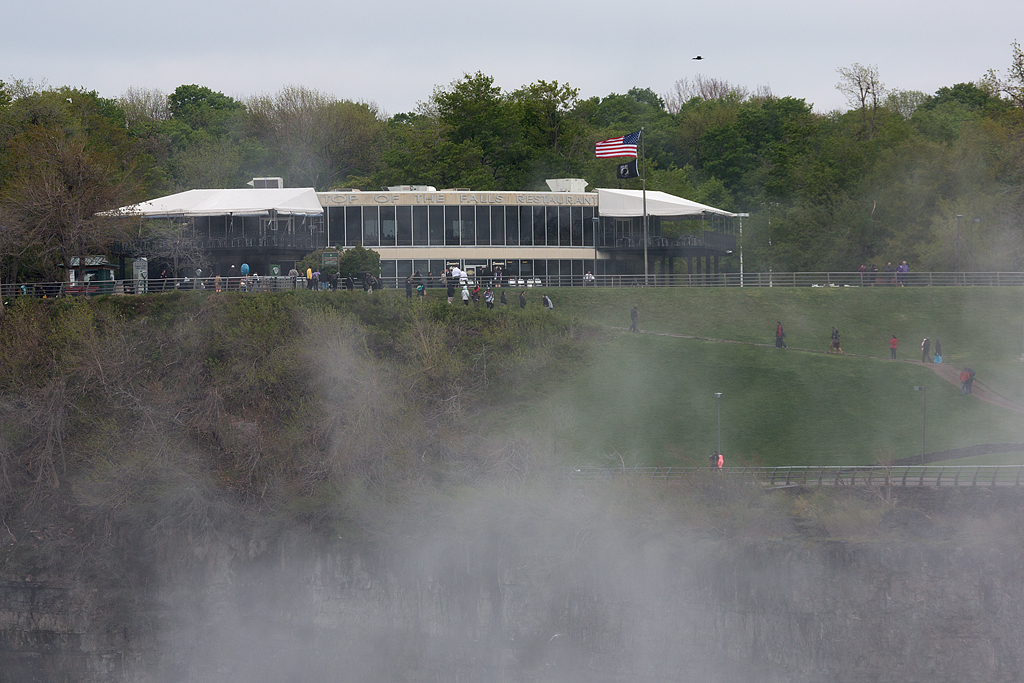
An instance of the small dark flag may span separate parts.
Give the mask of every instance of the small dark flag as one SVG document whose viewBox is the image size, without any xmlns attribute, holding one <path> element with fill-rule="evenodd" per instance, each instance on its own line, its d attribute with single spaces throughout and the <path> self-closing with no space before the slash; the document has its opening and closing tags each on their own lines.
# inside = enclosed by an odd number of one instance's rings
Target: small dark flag
<svg viewBox="0 0 1024 683">
<path fill-rule="evenodd" d="M 617 165 L 617 179 L 625 179 L 639 177 L 639 174 L 637 166 L 638 161 L 634 159 L 633 161 Z"/>
</svg>

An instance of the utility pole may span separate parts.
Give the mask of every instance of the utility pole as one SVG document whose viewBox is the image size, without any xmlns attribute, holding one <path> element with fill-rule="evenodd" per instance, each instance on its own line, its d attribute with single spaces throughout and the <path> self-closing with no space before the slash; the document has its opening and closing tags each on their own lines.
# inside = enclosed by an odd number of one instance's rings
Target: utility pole
<svg viewBox="0 0 1024 683">
<path fill-rule="evenodd" d="M 722 393 L 716 391 L 715 396 L 717 400 L 718 414 L 718 447 L 716 455 L 720 455 L 722 453 L 721 444 L 721 426 L 720 409 Z"/>
<path fill-rule="evenodd" d="M 743 236 L 742 229 L 744 217 L 749 217 L 750 213 L 740 213 L 736 215 L 739 217 L 739 257 L 740 279 L 740 287 L 743 287 L 744 281 L 743 243 Z"/>
<path fill-rule="evenodd" d="M 960 215 L 956 215 L 957 237 L 957 267 L 958 279 L 961 272 L 961 242 L 960 219 L 964 216 Z"/>
<path fill-rule="evenodd" d="M 923 386 L 915 386 L 913 391 L 921 391 L 923 396 L 922 419 L 922 442 L 921 461 L 921 465 L 925 465 L 925 440 L 926 418 L 926 388 Z"/>
</svg>

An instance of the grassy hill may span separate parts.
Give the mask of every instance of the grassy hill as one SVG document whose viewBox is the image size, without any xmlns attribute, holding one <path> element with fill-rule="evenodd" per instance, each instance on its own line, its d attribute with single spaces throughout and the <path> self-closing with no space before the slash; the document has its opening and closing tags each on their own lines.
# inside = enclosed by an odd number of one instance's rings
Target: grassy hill
<svg viewBox="0 0 1024 683">
<path fill-rule="evenodd" d="M 894 331 L 901 340 L 901 357 L 918 357 L 921 336 L 940 337 L 950 362 L 975 366 L 979 380 L 1022 402 L 1020 352 L 1021 292 L 983 288 L 882 290 L 549 289 L 557 310 L 545 312 L 534 289 L 527 309 L 448 306 L 436 290 L 423 302 L 407 302 L 401 292 L 243 294 L 187 292 L 87 300 L 21 300 L 0 320 L 0 517 L 17 538 L 41 538 L 2 549 L 0 562 L 103 576 L 144 575 L 174 528 L 199 548 L 210 535 L 243 527 L 270 535 L 301 526 L 343 544 L 386 546 L 414 519 L 427 525 L 439 506 L 487 486 L 516 488 L 553 464 L 703 464 L 717 446 L 717 391 L 721 397 L 721 443 L 728 464 L 866 464 L 920 453 L 922 395 L 911 388 L 927 386 L 928 451 L 982 444 L 1024 441 L 1021 414 L 967 397 L 921 363 L 889 361 L 887 340 Z M 843 331 L 845 357 L 823 354 L 831 324 Z M 641 309 L 641 328 L 662 334 L 628 333 L 628 311 L 635 302 Z M 791 350 L 772 348 L 775 321 L 784 321 Z M 743 505 L 713 512 L 718 517 L 751 514 Z M 1020 462 L 1020 454 L 988 458 Z"/>
<path fill-rule="evenodd" d="M 890 361 L 887 340 L 897 334 L 900 359 L 920 359 L 920 338 L 941 339 L 947 364 L 974 366 L 980 380 L 1005 397 L 1024 404 L 1020 290 L 1003 288 L 776 288 L 548 289 L 557 311 L 540 311 L 539 290 L 530 290 L 528 310 L 447 307 L 441 291 L 431 291 L 427 303 L 405 301 L 401 292 L 337 294 L 301 292 L 254 296 L 200 293 L 100 298 L 87 302 L 22 302 L 3 321 L 4 425 L 0 434 L 14 453 L 61 447 L 63 463 L 109 456 L 116 443 L 167 442 L 162 430 L 215 460 L 229 486 L 248 493 L 286 480 L 306 491 L 331 478 L 331 471 L 405 467 L 415 455 L 477 448 L 466 444 L 523 440 L 557 464 L 702 464 L 717 447 L 717 392 L 721 392 L 721 441 L 729 464 L 865 464 L 917 454 L 921 448 L 922 395 L 913 386 L 927 387 L 927 451 L 989 443 L 1024 441 L 1021 415 L 968 397 L 920 363 Z M 832 325 L 842 331 L 844 357 L 824 354 Z M 631 305 L 639 305 L 641 330 L 660 334 L 626 333 Z M 773 349 L 774 326 L 782 320 L 790 350 Z M 52 417 L 32 423 L 32 411 Z"/>
<path fill-rule="evenodd" d="M 984 443 L 1024 441 L 1021 415 L 958 395 L 960 390 L 920 364 L 890 361 L 888 342 L 893 333 L 899 340 L 898 358 L 920 360 L 921 338 L 941 339 L 946 363 L 975 368 L 980 380 L 1005 397 L 1024 404 L 1024 366 L 1020 362 L 1022 343 L 1022 294 L 1018 289 L 968 288 L 641 289 L 556 290 L 551 293 L 559 313 L 589 324 L 626 329 L 633 303 L 641 310 L 640 327 L 646 331 L 764 344 L 756 346 L 612 331 L 603 343 L 592 345 L 584 368 L 531 412 L 530 422 L 546 426 L 553 447 L 563 461 L 593 464 L 609 461 L 608 453 L 616 453 L 628 463 L 665 465 L 704 461 L 717 447 L 716 392 L 721 392 L 722 449 L 734 461 L 774 464 L 866 464 L 916 454 L 921 450 L 922 396 L 913 386 L 927 387 L 926 449 L 932 451 Z M 825 355 L 832 325 L 841 331 L 845 356 Z M 775 323 L 782 320 L 791 350 L 773 348 Z"/>
</svg>

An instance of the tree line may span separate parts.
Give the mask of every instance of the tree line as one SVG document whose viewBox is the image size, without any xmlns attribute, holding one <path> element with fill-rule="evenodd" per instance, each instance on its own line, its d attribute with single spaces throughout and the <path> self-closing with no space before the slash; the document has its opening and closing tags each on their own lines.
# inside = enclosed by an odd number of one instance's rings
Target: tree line
<svg viewBox="0 0 1024 683">
<path fill-rule="evenodd" d="M 52 276 L 75 255 L 103 250 L 112 241 L 137 239 L 138 226 L 100 213 L 129 203 L 192 188 L 241 187 L 255 176 L 282 176 L 288 186 L 374 190 L 384 186 L 415 184 L 479 190 L 543 190 L 546 177 L 582 177 L 593 187 L 640 188 L 640 180 L 616 180 L 614 161 L 594 158 L 594 142 L 643 129 L 648 187 L 749 215 L 744 224 L 744 251 L 748 270 L 854 270 L 864 264 L 908 260 L 916 270 L 1019 270 L 1024 262 L 1021 216 L 1024 166 L 1024 56 L 1015 42 L 1010 68 L 930 93 L 886 88 L 876 67 L 857 64 L 837 70 L 837 87 L 848 99 L 847 111 L 817 112 L 808 101 L 703 76 L 678 80 L 668 94 L 637 87 L 623 94 L 584 98 L 569 84 L 540 81 L 509 91 L 496 86 L 492 77 L 477 71 L 438 88 L 412 111 L 388 115 L 372 103 L 346 100 L 306 87 L 289 86 L 274 94 L 237 99 L 199 85 L 182 85 L 169 94 L 136 87 L 113 99 L 83 88 L 53 87 L 15 80 L 0 83 L 0 250 L 3 279 Z M 165 235 L 153 245 L 179 242 Z"/>
</svg>

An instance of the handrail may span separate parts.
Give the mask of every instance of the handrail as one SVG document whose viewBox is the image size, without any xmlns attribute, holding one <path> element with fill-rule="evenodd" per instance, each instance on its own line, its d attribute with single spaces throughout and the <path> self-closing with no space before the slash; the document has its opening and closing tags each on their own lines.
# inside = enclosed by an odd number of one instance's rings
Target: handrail
<svg viewBox="0 0 1024 683">
<path fill-rule="evenodd" d="M 936 286 L 1024 287 L 1024 272 L 984 272 L 962 273 L 928 272 L 903 273 L 897 281 L 896 274 L 823 271 L 815 272 L 724 273 L 660 274 L 597 275 L 587 278 L 583 275 L 521 276 L 504 275 L 499 279 L 488 276 L 466 279 L 482 286 L 523 287 L 804 287 L 829 289 L 842 288 L 901 286 L 911 287 Z M 154 292 L 185 289 L 215 289 L 215 277 L 92 281 L 85 283 L 51 282 L 0 283 L 0 293 L 6 299 L 22 296 L 50 297 L 72 294 L 129 293 Z M 248 279 L 261 284 L 260 291 L 279 291 L 283 289 L 305 289 L 305 279 L 300 276 L 294 284 L 289 277 L 260 275 Z M 406 277 L 380 277 L 381 284 L 387 289 L 403 289 Z M 437 276 L 419 278 L 427 289 L 444 289 L 445 283 Z M 239 290 L 246 278 L 221 276 L 222 282 L 235 284 Z"/>
<path fill-rule="evenodd" d="M 1023 465 L 983 465 L 819 466 L 738 467 L 637 467 L 617 468 L 585 466 L 561 469 L 561 476 L 571 481 L 595 481 L 621 476 L 643 476 L 658 480 L 675 481 L 712 476 L 721 476 L 771 487 L 782 486 L 852 486 L 947 487 L 1010 486 L 1020 488 Z M 949 474 L 955 474 L 950 482 Z"/>
</svg>

